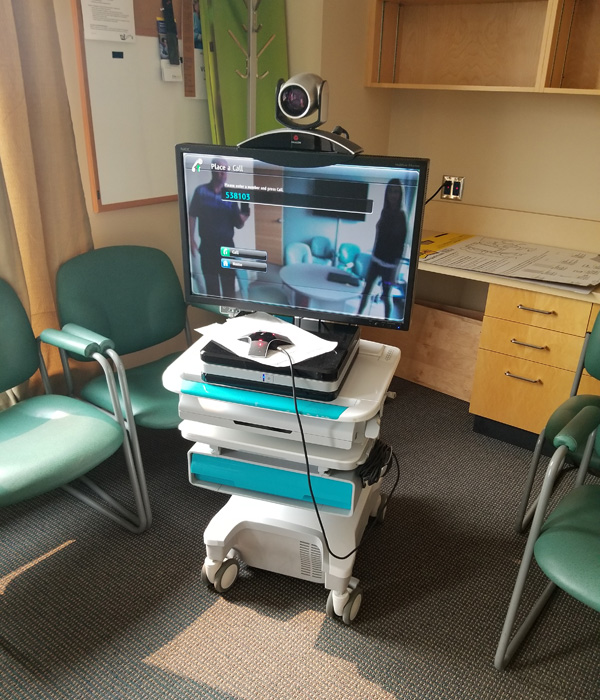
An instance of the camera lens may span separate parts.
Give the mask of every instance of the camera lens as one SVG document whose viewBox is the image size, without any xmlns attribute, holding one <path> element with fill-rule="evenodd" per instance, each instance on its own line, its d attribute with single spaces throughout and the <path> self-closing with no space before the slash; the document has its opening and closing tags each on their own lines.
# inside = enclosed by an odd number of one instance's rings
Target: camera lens
<svg viewBox="0 0 600 700">
<path fill-rule="evenodd" d="M 309 97 L 307 92 L 300 86 L 290 86 L 283 89 L 280 94 L 280 104 L 282 111 L 292 118 L 298 118 L 305 115 L 309 106 Z"/>
</svg>

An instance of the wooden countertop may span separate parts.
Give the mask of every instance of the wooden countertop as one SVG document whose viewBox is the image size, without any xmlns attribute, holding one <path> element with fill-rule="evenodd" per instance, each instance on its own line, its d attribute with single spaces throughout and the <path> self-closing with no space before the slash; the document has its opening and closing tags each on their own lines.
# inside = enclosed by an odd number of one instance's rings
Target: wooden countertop
<svg viewBox="0 0 600 700">
<path fill-rule="evenodd" d="M 420 261 L 418 265 L 419 270 L 454 277 L 526 290 L 545 293 L 590 303 L 600 303 L 600 284 L 588 293 L 578 293 L 566 288 L 560 288 L 539 282 L 516 278 L 512 278 L 486 273 L 437 265 L 432 262 Z M 423 236 L 430 235 L 435 235 L 439 232 L 429 231 L 423 231 Z"/>
</svg>

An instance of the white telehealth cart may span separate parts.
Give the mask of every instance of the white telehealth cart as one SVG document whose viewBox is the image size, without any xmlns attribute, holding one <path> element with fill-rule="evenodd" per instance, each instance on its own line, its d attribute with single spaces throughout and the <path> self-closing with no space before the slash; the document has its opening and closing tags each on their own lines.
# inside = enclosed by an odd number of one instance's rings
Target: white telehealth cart
<svg viewBox="0 0 600 700">
<path fill-rule="evenodd" d="M 370 517 L 381 522 L 385 516 L 386 498 L 380 491 L 381 479 L 391 466 L 391 449 L 387 448 L 379 478 L 368 484 L 360 477 L 360 467 L 368 461 L 378 438 L 384 403 L 401 354 L 397 348 L 360 339 L 358 351 L 335 400 L 325 402 L 293 398 L 289 396 L 205 383 L 200 350 L 207 342 L 203 337 L 186 350 L 166 371 L 162 379 L 166 388 L 179 394 L 180 432 L 194 444 L 188 452 L 189 480 L 195 486 L 231 494 L 229 501 L 213 518 L 204 533 L 206 556 L 202 569 L 202 579 L 222 594 L 237 580 L 240 559 L 250 566 L 323 584 L 329 591 L 326 607 L 327 615 L 340 617 L 348 625 L 355 619 L 362 601 L 362 588 L 352 573 L 357 548 Z"/>
</svg>

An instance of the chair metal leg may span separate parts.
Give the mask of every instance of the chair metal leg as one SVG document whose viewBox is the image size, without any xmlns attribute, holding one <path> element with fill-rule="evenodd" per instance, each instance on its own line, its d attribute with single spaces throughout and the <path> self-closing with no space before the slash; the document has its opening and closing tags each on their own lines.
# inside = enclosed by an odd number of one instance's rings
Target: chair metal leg
<svg viewBox="0 0 600 700">
<path fill-rule="evenodd" d="M 145 473 L 143 468 L 143 464 L 136 426 L 131 406 L 131 402 L 125 368 L 119 355 L 113 349 L 108 349 L 107 354 L 112 361 L 115 367 L 124 404 L 126 411 L 126 420 L 125 425 L 130 437 L 130 441 L 137 473 L 137 478 L 141 488 L 148 525 L 152 523 L 152 516 L 150 504 L 146 486 Z"/>
<path fill-rule="evenodd" d="M 103 504 L 93 499 L 70 484 L 62 487 L 69 493 L 110 518 L 132 532 L 139 533 L 147 529 L 150 524 L 148 497 L 146 485 L 141 459 L 137 460 L 132 449 L 130 438 L 120 406 L 112 368 L 107 359 L 100 352 L 93 355 L 101 366 L 105 375 L 114 413 L 113 417 L 120 425 L 123 435 L 123 449 L 136 509 L 135 514 L 129 511 L 87 477 L 80 479 L 83 483 L 114 510 L 109 509 Z M 128 392 L 124 397 L 126 406 L 130 409 Z"/>
<path fill-rule="evenodd" d="M 125 433 L 123 446 L 130 482 L 133 492 L 135 507 L 135 513 L 131 512 L 96 484 L 88 477 L 82 477 L 78 480 L 113 509 L 111 510 L 102 503 L 95 500 L 77 488 L 72 483 L 61 487 L 67 492 L 108 517 L 133 533 L 138 534 L 144 531 L 149 527 L 149 523 L 144 505 L 143 489 L 138 482 L 136 467 L 126 433 Z"/>
<path fill-rule="evenodd" d="M 532 457 L 525 487 L 519 508 L 516 525 L 516 530 L 519 534 L 524 532 L 529 527 L 538 504 L 540 496 L 539 493 L 529 504 L 529 501 L 536 473 L 538 468 L 545 439 L 545 428 L 537 439 Z M 554 484 L 554 488 L 556 488 L 565 474 L 572 467 L 564 466 L 556 476 Z"/>
<path fill-rule="evenodd" d="M 499 670 L 503 670 L 511 659 L 523 640 L 526 636 L 544 608 L 546 604 L 557 587 L 556 584 L 550 581 L 546 586 L 543 591 L 534 604 L 523 622 L 517 630 L 509 644 L 506 647 L 503 657 L 501 657 L 500 646 L 495 659 L 495 667 Z"/>
<path fill-rule="evenodd" d="M 539 535 L 549 501 L 557 475 L 562 468 L 568 451 L 565 446 L 560 446 L 555 452 L 550 461 L 541 490 L 538 506 L 535 510 L 531 527 L 501 635 L 494 662 L 495 667 L 500 670 L 504 668 L 539 615 L 554 589 L 554 584 L 548 585 L 515 635 L 511 643 L 511 636 L 526 580 L 533 557 L 534 545 Z"/>
<path fill-rule="evenodd" d="M 540 434 L 537 440 L 532 457 L 526 483 L 518 513 L 516 529 L 519 534 L 526 529 L 533 517 L 539 497 L 535 499 L 528 511 L 527 508 L 530 496 L 541 455 L 545 438 L 545 427 Z"/>
<path fill-rule="evenodd" d="M 539 497 L 539 501 L 533 515 L 533 520 L 506 617 L 496 654 L 494 664 L 497 669 L 502 670 L 510 660 L 540 614 L 556 587 L 553 582 L 549 582 L 541 595 L 534 604 L 523 622 L 510 640 L 526 580 L 534 553 L 534 546 L 543 524 L 550 499 L 558 477 L 564 468 L 564 463 L 569 450 L 564 444 L 556 449 L 551 459 L 545 475 Z M 574 488 L 583 484 L 593 452 L 597 429 L 588 436 L 582 460 L 577 475 Z"/>
</svg>

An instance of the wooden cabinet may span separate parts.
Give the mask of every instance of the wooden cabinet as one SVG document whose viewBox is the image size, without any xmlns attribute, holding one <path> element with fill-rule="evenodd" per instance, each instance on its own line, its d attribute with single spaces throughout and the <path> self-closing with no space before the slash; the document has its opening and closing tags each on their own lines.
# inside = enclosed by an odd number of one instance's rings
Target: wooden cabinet
<svg viewBox="0 0 600 700">
<path fill-rule="evenodd" d="M 468 402 L 471 395 L 481 325 L 481 320 L 437 308 L 433 308 L 416 303 L 413 308 L 409 332 L 399 332 L 395 330 L 368 327 L 361 327 L 361 338 L 398 347 L 401 351 L 401 359 L 396 370 L 396 375 L 410 381 Z"/>
<path fill-rule="evenodd" d="M 600 3 L 596 0 L 371 0 L 370 36 L 371 44 L 367 81 L 368 86 L 411 88 L 530 91 L 569 92 L 600 94 Z"/>
<path fill-rule="evenodd" d="M 600 395 L 600 381 L 593 378 L 584 370 L 578 390 L 578 394 L 595 394 Z M 600 312 L 600 304 L 594 304 L 592 307 L 592 311 L 588 327 L 588 331 L 591 332 L 593 326 Z"/>
<path fill-rule="evenodd" d="M 574 300 L 544 293 L 532 292 L 490 284 L 481 335 L 470 405 L 470 413 L 534 433 L 539 433 L 553 409 L 568 397 L 572 389 L 585 335 L 588 330 L 592 308 L 591 302 Z"/>
</svg>

